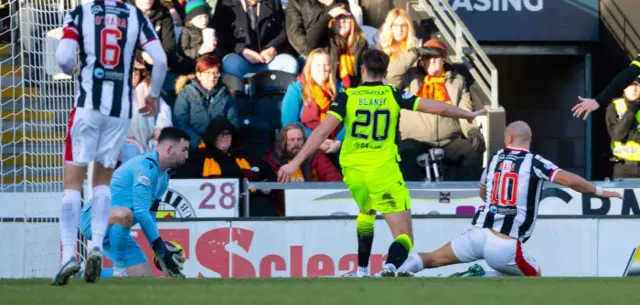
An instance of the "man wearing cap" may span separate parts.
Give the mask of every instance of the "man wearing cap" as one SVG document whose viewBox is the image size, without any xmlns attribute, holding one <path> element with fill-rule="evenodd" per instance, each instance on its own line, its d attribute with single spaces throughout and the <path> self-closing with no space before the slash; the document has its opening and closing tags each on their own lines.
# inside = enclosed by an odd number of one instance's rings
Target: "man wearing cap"
<svg viewBox="0 0 640 305">
<path fill-rule="evenodd" d="M 424 170 L 417 166 L 417 156 L 423 153 L 427 153 L 430 148 L 439 147 L 445 150 L 445 167 L 453 170 L 445 170 L 443 174 L 445 180 L 476 180 L 480 178 L 482 161 L 482 155 L 485 149 L 485 143 L 484 138 L 477 126 L 465 120 L 452 119 L 433 114 L 413 112 L 402 110 L 399 127 L 401 138 L 399 150 L 402 160 L 400 164 L 405 180 L 410 181 L 424 180 Z M 446 48 L 439 40 L 431 39 L 425 43 L 423 47 L 413 49 L 399 56 L 397 60 L 391 63 L 388 68 L 387 81 L 401 90 L 406 90 L 419 97 L 432 99 L 456 106 L 469 112 L 473 111 L 473 105 L 464 76 L 456 72 L 452 66 L 446 64 Z"/>
<path fill-rule="evenodd" d="M 638 111 L 640 107 L 640 79 L 636 79 L 633 83 L 625 88 L 623 92 L 623 97 L 614 99 L 612 103 L 608 105 L 606 113 L 606 120 L 608 132 L 612 140 L 611 145 L 614 165 L 613 170 L 613 178 L 640 178 L 640 115 Z"/>
</svg>

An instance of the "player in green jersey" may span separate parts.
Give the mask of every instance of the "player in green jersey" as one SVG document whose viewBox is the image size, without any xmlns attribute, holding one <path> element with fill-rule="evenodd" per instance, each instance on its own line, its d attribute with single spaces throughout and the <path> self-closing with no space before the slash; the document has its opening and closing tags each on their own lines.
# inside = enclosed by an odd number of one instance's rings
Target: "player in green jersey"
<svg viewBox="0 0 640 305">
<path fill-rule="evenodd" d="M 357 218 L 358 254 L 358 276 L 368 276 L 368 265 L 373 239 L 373 229 L 376 212 L 383 214 L 395 239 L 389 248 L 387 260 L 381 272 L 381 276 L 395 276 L 397 268 L 405 261 L 413 246 L 412 223 L 410 197 L 398 164 L 400 160 L 396 143 L 396 135 L 401 109 L 405 109 L 437 114 L 448 117 L 472 120 L 487 111 L 482 110 L 471 113 L 445 103 L 416 97 L 409 93 L 400 93 L 395 87 L 382 84 L 390 58 L 380 50 L 368 49 L 361 56 L 362 63 L 361 72 L 363 82 L 359 87 L 343 89 L 332 103 L 327 116 L 313 132 L 301 150 L 290 163 L 281 167 L 278 173 L 278 182 L 285 183 L 305 159 L 309 157 L 342 121 L 346 127 L 346 134 L 340 153 L 340 161 L 345 183 L 360 208 L 360 213 Z"/>
</svg>

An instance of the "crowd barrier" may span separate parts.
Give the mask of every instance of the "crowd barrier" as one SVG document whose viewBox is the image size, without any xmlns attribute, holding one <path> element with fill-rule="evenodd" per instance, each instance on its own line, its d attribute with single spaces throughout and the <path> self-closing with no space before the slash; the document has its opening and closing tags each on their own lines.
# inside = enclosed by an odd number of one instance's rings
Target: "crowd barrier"
<svg viewBox="0 0 640 305">
<path fill-rule="evenodd" d="M 157 216 L 163 239 L 176 241 L 184 247 L 188 259 L 184 270 L 189 277 L 290 277 L 343 276 L 356 268 L 355 218 L 357 207 L 343 183 L 256 183 L 234 179 L 213 179 L 183 180 L 173 179 L 163 199 Z M 640 255 L 635 252 L 640 242 L 640 229 L 638 195 L 640 184 L 638 179 L 612 182 L 595 182 L 599 186 L 624 193 L 624 199 L 601 199 L 549 183 L 543 186 L 540 214 L 533 237 L 524 246 L 540 263 L 546 276 L 619 276 L 640 274 Z M 0 277 L 52 277 L 59 266 L 60 243 L 58 222 L 61 193 L 3 193 L 0 211 L 0 235 L 4 245 L 0 262 Z M 478 184 L 474 182 L 443 182 L 439 183 L 407 183 L 411 193 L 416 251 L 433 250 L 469 228 L 472 215 L 482 203 L 478 197 Z M 287 217 L 247 218 L 239 213 L 241 204 L 249 211 L 248 197 L 251 189 L 279 189 L 285 192 Z M 376 222 L 374 250 L 371 260 L 372 272 L 379 271 L 392 236 L 380 219 Z M 461 266 L 427 271 L 420 275 L 435 276 L 466 268 Z M 149 258 L 151 254 L 147 241 L 140 242 Z M 135 226 L 133 232 L 137 240 L 145 238 Z"/>
</svg>

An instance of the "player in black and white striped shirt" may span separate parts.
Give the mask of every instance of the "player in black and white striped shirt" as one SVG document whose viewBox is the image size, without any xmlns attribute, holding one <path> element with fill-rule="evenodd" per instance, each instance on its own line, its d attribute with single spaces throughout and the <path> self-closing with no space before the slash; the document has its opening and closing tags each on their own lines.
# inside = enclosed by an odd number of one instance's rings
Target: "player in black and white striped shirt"
<svg viewBox="0 0 640 305">
<path fill-rule="evenodd" d="M 461 263 L 468 263 L 483 259 L 495 272 L 486 272 L 478 265 L 474 265 L 466 272 L 457 274 L 463 276 L 541 276 L 540 268 L 534 259 L 523 251 L 522 244 L 531 236 L 537 216 L 543 181 L 548 181 L 568 187 L 576 191 L 606 198 L 614 197 L 622 199 L 620 193 L 605 191 L 599 187 L 593 185 L 581 177 L 560 169 L 554 164 L 538 155 L 530 153 L 531 130 L 525 122 L 520 121 L 509 124 L 505 131 L 505 148 L 495 154 L 483 175 L 480 187 L 480 196 L 485 203 L 474 216 L 472 223 L 474 227 L 464 233 L 434 252 L 412 254 L 398 270 L 398 276 L 409 276 L 426 268 L 433 268 Z"/>
<path fill-rule="evenodd" d="M 80 5 L 66 15 L 64 22 L 63 36 L 56 52 L 57 65 L 68 75 L 74 74 L 76 69 L 76 50 L 79 51 L 79 61 L 78 90 L 69 120 L 64 159 L 65 160 L 64 187 L 61 218 L 60 218 L 63 266 L 54 279 L 54 285 L 65 285 L 71 277 L 81 269 L 75 257 L 77 230 L 80 222 L 81 192 L 88 164 L 94 160 L 92 212 L 92 239 L 84 276 L 88 282 L 95 282 L 100 276 L 102 261 L 102 246 L 107 226 L 107 220 L 111 206 L 110 179 L 120 151 L 125 142 L 132 111 L 139 111 L 145 115 L 151 116 L 155 114 L 156 106 L 167 70 L 167 58 L 149 19 L 133 5 L 114 0 L 96 0 Z M 138 109 L 132 109 L 133 94 L 132 79 L 135 51 L 139 46 L 153 59 L 150 94 L 145 99 L 145 104 Z"/>
</svg>

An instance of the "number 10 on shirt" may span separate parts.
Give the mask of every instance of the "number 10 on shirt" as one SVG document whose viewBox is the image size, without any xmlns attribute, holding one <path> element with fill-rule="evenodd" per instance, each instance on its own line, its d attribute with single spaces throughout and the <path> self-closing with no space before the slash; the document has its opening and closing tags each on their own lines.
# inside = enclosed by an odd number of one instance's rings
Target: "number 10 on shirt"
<svg viewBox="0 0 640 305">
<path fill-rule="evenodd" d="M 493 179 L 493 187 L 491 197 L 491 204 L 498 204 L 504 206 L 515 206 L 517 202 L 518 174 L 514 172 L 495 172 Z"/>
</svg>

